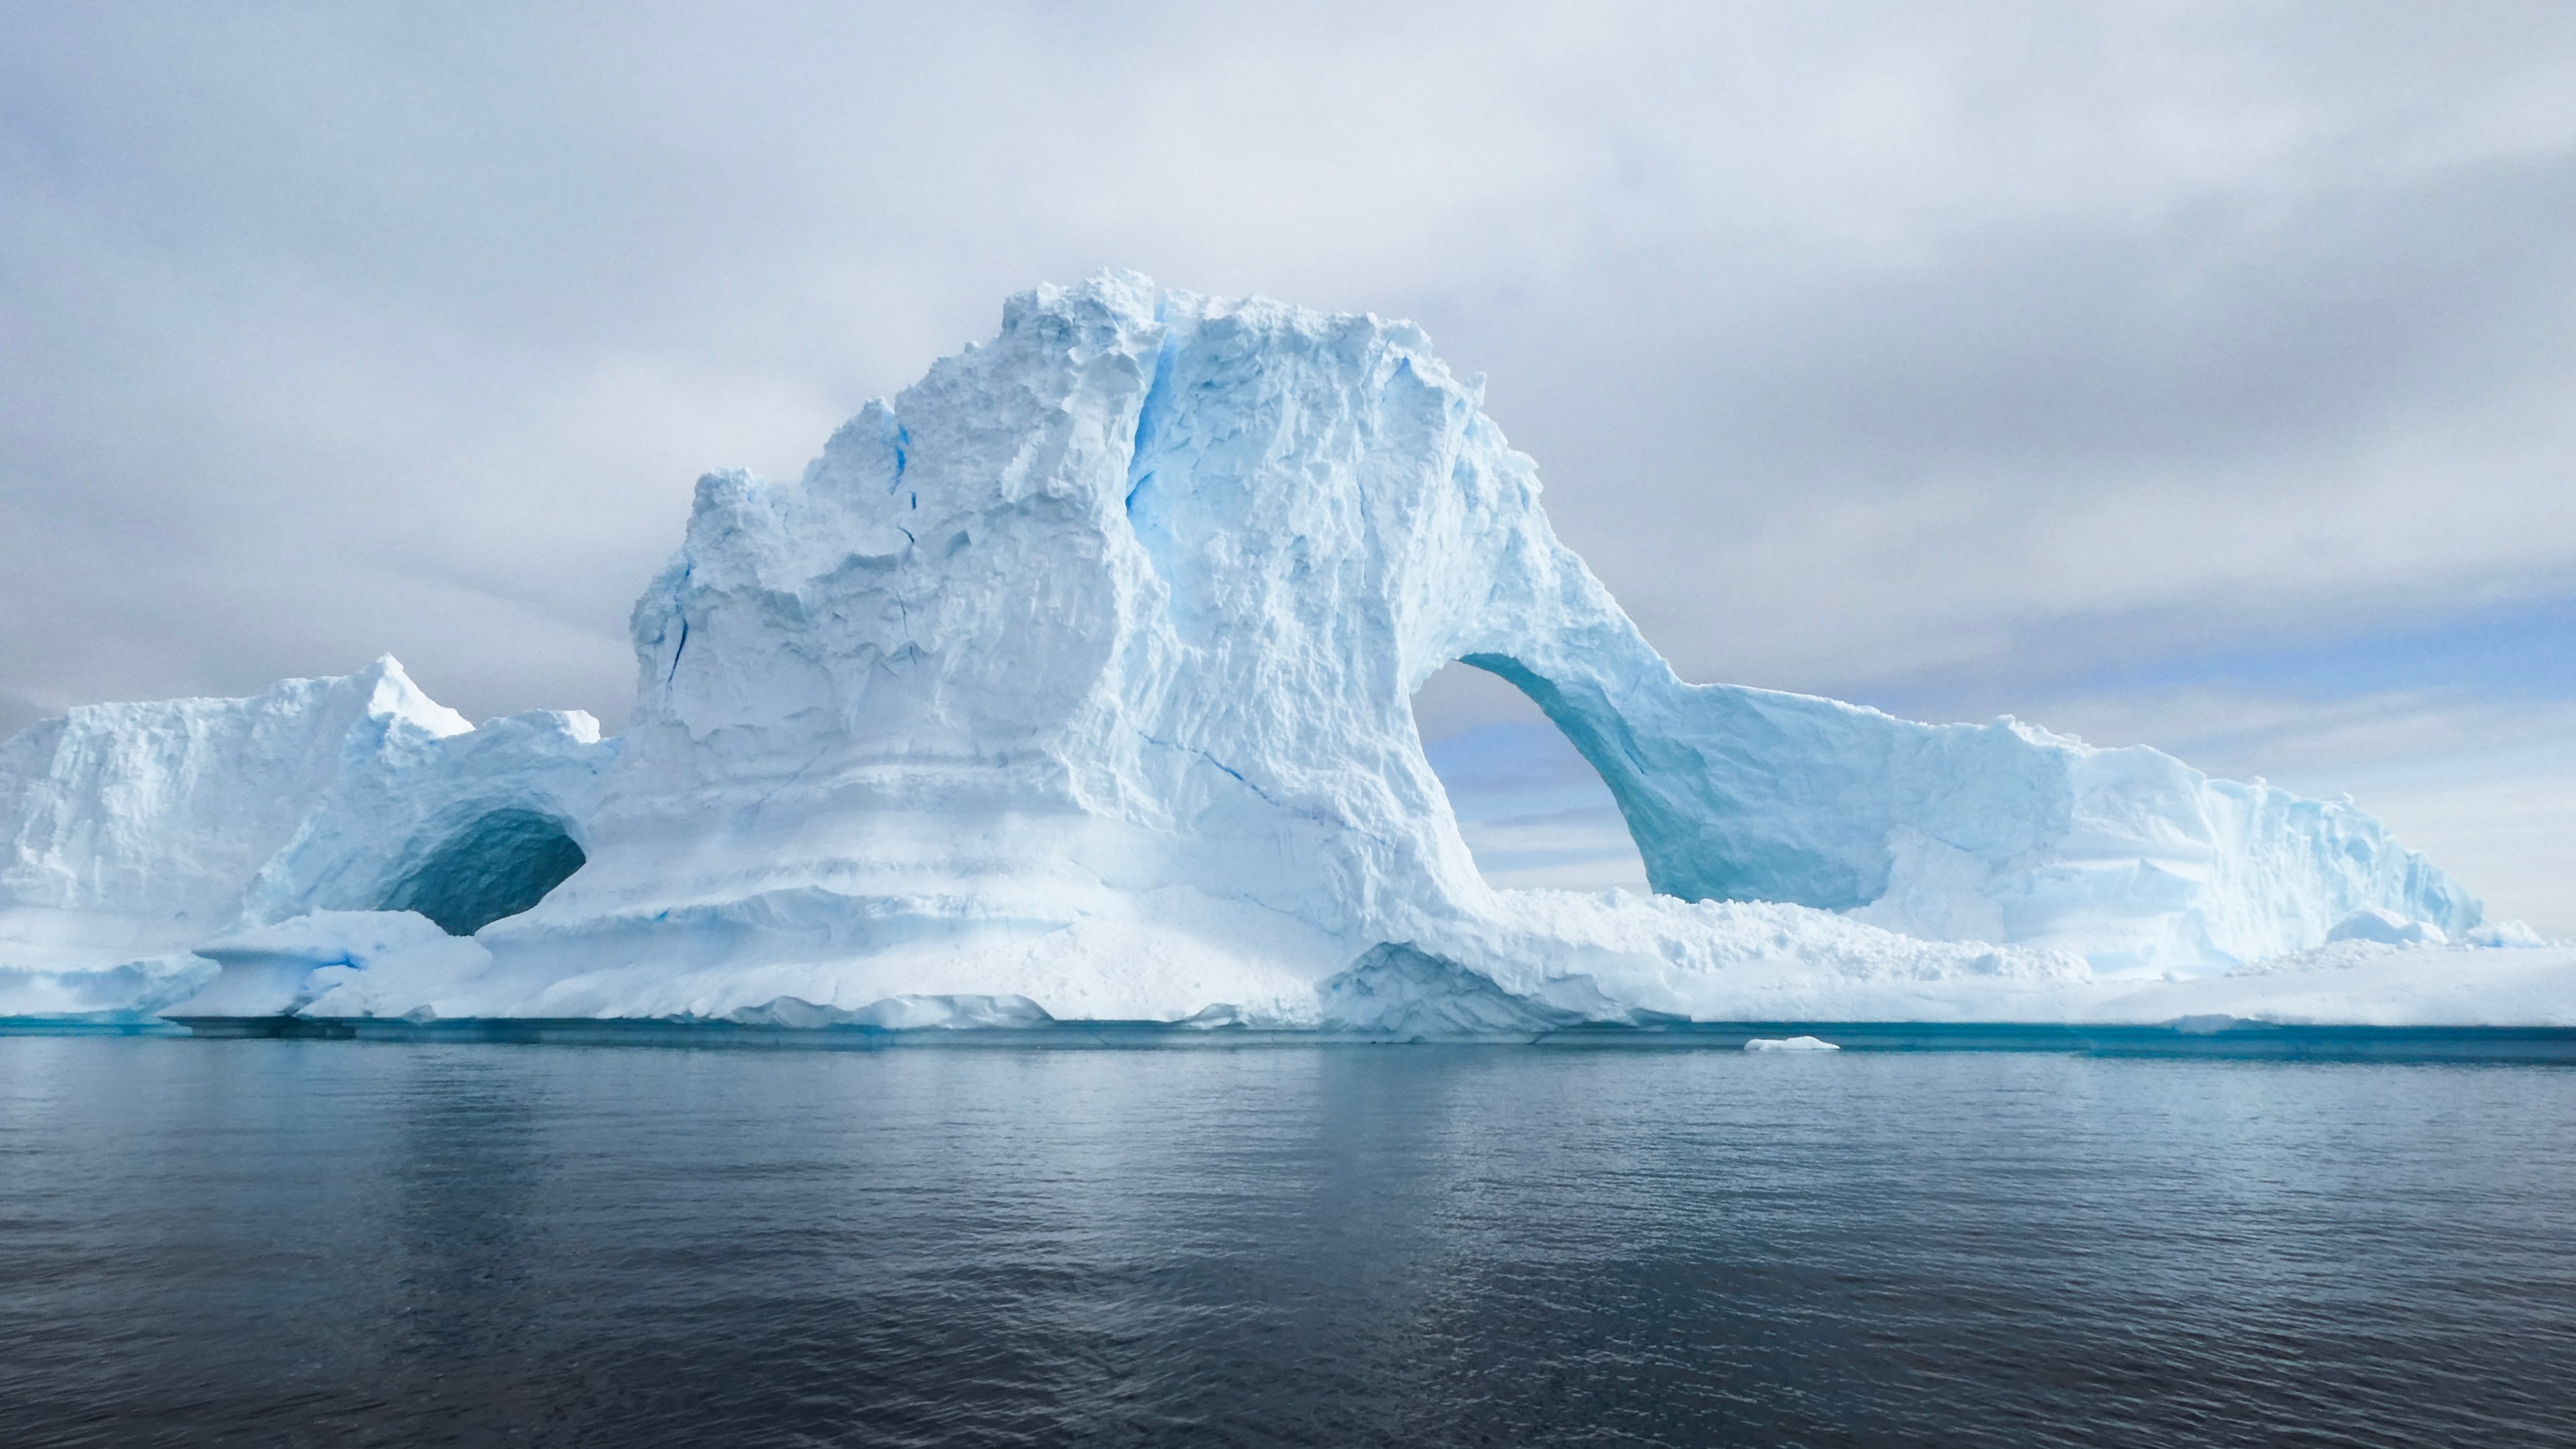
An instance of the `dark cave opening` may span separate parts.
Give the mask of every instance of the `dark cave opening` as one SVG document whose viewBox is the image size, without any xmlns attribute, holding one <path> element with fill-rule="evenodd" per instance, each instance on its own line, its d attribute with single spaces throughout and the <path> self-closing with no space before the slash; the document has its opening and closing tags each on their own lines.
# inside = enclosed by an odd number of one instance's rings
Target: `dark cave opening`
<svg viewBox="0 0 2576 1449">
<path fill-rule="evenodd" d="M 527 809 L 503 809 L 484 815 L 439 845 L 427 858 L 394 886 L 380 909 L 418 911 L 452 935 L 469 936 L 491 922 L 529 909 L 585 863 L 586 855 L 558 820 Z"/>
</svg>

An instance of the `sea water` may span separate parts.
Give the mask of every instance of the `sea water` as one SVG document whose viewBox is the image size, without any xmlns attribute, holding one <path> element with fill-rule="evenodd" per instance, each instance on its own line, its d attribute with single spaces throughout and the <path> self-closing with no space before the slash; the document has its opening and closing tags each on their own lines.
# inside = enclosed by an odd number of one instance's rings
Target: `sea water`
<svg viewBox="0 0 2576 1449">
<path fill-rule="evenodd" d="M 1503 1046 L 1261 1046 L 1227 1050 L 782 1052 L 671 1047 L 0 1037 L 0 1438 L 14 1445 L 220 1443 L 2198 1444 L 2576 1444 L 2576 1069 L 2547 1066 L 2128 1059 L 2052 1053 L 1555 1051 Z"/>
</svg>

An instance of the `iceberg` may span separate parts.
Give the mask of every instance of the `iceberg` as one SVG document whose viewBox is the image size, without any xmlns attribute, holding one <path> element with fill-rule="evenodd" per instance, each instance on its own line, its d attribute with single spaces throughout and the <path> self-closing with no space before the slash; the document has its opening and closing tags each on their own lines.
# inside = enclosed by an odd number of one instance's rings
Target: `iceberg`
<svg viewBox="0 0 2576 1449">
<path fill-rule="evenodd" d="M 188 997 L 220 969 L 196 948 L 239 930 L 321 913 L 418 911 L 465 932 L 532 903 L 580 862 L 578 842 L 615 749 L 587 713 L 530 712 L 474 727 L 424 694 L 388 657 L 344 678 L 284 681 L 256 697 L 88 706 L 34 725 L 0 745 L 0 820 L 9 847 L 0 860 L 0 1015 L 138 1014 Z"/>
<path fill-rule="evenodd" d="M 0 974 L 18 996 L 114 1009 L 206 1015 L 661 1018 L 928 1025 L 1091 1019 L 1467 1036 L 1664 1020 L 2063 1020 L 2184 978 L 2318 948 L 2359 911 L 2425 927 L 2416 940 L 2474 938 L 2480 903 L 2362 810 L 2210 777 L 2150 748 L 2101 749 L 2015 721 L 1929 726 L 1821 698 L 1682 681 L 1547 522 L 1536 468 L 1481 411 L 1482 379 L 1454 377 L 1409 323 L 1162 290 L 1129 273 L 1011 298 L 999 332 L 847 422 L 792 485 L 728 471 L 701 479 L 680 551 L 634 607 L 637 700 L 626 732 L 603 742 L 586 715 L 527 714 L 473 728 L 423 697 L 389 659 L 344 680 L 288 682 L 253 700 L 94 707 L 32 728 L 0 749 Z M 1453 660 L 1493 672 L 1528 694 L 1603 777 L 1636 837 L 1655 895 L 1493 890 L 1477 873 L 1412 720 L 1411 695 Z"/>
</svg>

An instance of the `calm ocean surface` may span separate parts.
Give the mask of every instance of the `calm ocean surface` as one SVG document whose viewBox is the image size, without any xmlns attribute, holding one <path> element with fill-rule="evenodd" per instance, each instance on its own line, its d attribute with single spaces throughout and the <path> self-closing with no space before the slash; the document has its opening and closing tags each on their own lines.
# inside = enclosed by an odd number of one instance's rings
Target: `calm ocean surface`
<svg viewBox="0 0 2576 1449">
<path fill-rule="evenodd" d="M 0 1439 L 12 1444 L 261 1443 L 2218 1444 L 2576 1444 L 2576 1069 L 1917 1053 L 1815 1055 L 1343 1046 L 1111 1051 L 943 1049 L 866 1052 L 0 1036 Z"/>
</svg>

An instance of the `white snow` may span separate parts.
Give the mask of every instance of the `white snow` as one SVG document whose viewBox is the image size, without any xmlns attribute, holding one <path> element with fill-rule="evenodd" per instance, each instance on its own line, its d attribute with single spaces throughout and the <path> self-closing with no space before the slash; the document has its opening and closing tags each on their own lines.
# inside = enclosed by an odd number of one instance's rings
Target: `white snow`
<svg viewBox="0 0 2576 1449">
<path fill-rule="evenodd" d="M 2328 931 L 2325 942 L 2366 941 L 2397 945 L 2442 945 L 2448 943 L 2448 937 L 2439 927 L 2429 922 L 2410 920 L 2399 913 L 2382 907 L 2364 907 L 2347 916 Z"/>
<path fill-rule="evenodd" d="M 442 847 L 473 850 L 478 823 L 521 814 L 559 821 L 577 842 L 614 749 L 587 714 L 529 713 L 475 727 L 427 698 L 389 657 L 345 678 L 285 681 L 256 697 L 85 707 L 22 731 L 0 747 L 0 1014 L 53 1015 L 146 1011 L 173 1003 L 214 977 L 216 966 L 196 948 L 226 933 L 321 911 L 373 910 L 439 873 Z"/>
<path fill-rule="evenodd" d="M 639 696 L 628 733 L 604 745 L 574 716 L 519 716 L 469 731 L 384 662 L 347 680 L 290 682 L 255 700 L 96 707 L 0 746 L 0 964 L 28 1002 L 125 970 L 147 1010 L 218 962 L 224 979 L 183 1014 L 722 1017 L 775 1024 L 977 1025 L 1089 1017 L 1433 1034 L 1502 1034 L 1585 1020 L 2117 1020 L 2204 974 L 2322 946 L 2335 926 L 2376 910 L 2419 937 L 2480 939 L 2478 902 L 2358 809 L 2210 778 L 2149 748 L 2102 750 L 2013 721 L 1932 727 L 1817 698 L 1681 682 L 1546 522 L 1535 469 L 1480 412 L 1481 380 L 1454 378 L 1410 325 L 1161 291 L 1129 274 L 1014 297 L 1000 333 L 847 423 L 794 485 L 729 472 L 702 479 L 681 551 L 634 609 Z M 1528 692 L 1609 783 L 1659 895 L 1492 890 L 1477 874 L 1411 719 L 1411 693 L 1452 660 L 1489 670 Z M 2566 990 L 2563 959 L 2519 951 L 2516 982 L 2513 1011 Z M 2470 981 L 2475 953 L 2421 953 L 2424 969 Z"/>
</svg>

